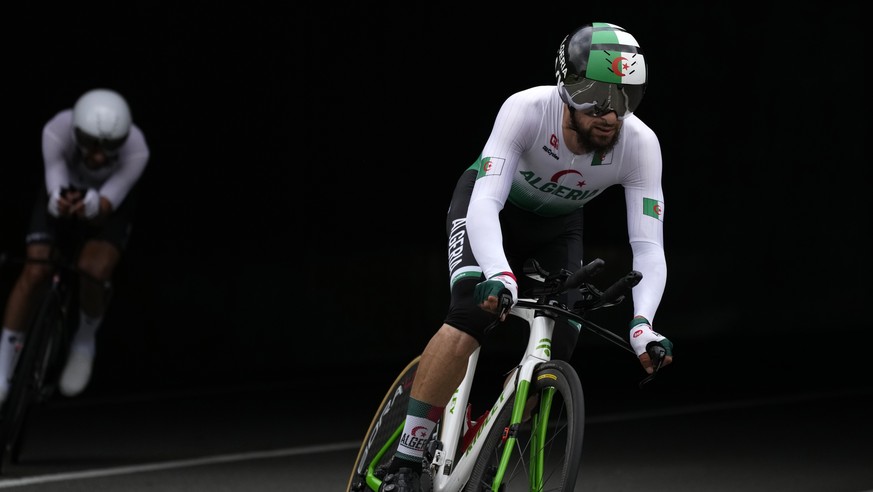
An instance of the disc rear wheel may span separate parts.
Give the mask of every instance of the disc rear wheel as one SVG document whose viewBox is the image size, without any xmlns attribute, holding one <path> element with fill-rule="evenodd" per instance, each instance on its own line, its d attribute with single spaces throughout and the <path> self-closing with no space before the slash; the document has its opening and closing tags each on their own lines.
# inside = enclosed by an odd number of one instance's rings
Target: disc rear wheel
<svg viewBox="0 0 873 492">
<path fill-rule="evenodd" d="M 418 368 L 419 358 L 417 357 L 410 362 L 400 373 L 379 405 L 372 421 L 364 437 L 350 477 L 347 489 L 350 492 L 359 492 L 378 489 L 378 484 L 384 474 L 383 470 L 395 453 L 400 432 L 405 421 L 412 383 Z"/>
</svg>

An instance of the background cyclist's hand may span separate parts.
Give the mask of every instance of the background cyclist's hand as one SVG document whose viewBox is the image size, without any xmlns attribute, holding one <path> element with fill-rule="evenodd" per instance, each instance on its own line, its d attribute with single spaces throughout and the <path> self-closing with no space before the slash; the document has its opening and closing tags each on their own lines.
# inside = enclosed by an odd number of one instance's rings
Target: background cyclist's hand
<svg viewBox="0 0 873 492">
<path fill-rule="evenodd" d="M 58 189 L 53 192 L 49 198 L 48 206 L 48 210 L 51 215 L 55 217 L 66 217 L 74 213 L 75 207 L 81 199 L 81 193 L 77 190 Z"/>
<path fill-rule="evenodd" d="M 511 272 L 501 272 L 485 281 L 477 284 L 474 291 L 474 301 L 483 309 L 499 316 L 500 321 L 504 321 L 510 309 L 514 306 L 518 299 L 518 289 L 516 280 L 514 276 Z"/>
<path fill-rule="evenodd" d="M 664 348 L 664 358 L 660 365 L 660 368 L 670 364 L 673 359 L 673 345 L 671 341 L 653 330 L 648 320 L 642 317 L 636 317 L 631 321 L 629 337 L 630 344 L 638 357 L 643 368 L 648 374 L 652 374 L 654 370 L 651 358 L 647 350 L 648 345 L 653 342 L 656 342 Z"/>
<path fill-rule="evenodd" d="M 91 188 L 84 195 L 76 204 L 72 209 L 72 213 L 74 213 L 78 216 L 87 219 L 95 219 L 100 213 L 101 205 L 101 199 L 99 194 L 95 189 Z"/>
</svg>

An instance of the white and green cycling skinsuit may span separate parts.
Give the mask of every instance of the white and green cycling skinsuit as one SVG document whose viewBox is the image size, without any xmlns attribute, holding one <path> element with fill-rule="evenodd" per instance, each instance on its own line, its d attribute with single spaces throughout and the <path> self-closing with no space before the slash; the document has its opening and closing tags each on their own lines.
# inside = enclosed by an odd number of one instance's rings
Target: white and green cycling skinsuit
<svg viewBox="0 0 873 492">
<path fill-rule="evenodd" d="M 620 136 L 614 148 L 604 155 L 598 151 L 576 156 L 565 145 L 562 129 L 562 115 L 565 107 L 555 85 L 530 88 L 512 95 L 502 105 L 478 163 L 478 174 L 469 204 L 466 227 L 471 249 L 486 278 L 511 270 L 503 250 L 492 245 L 502 244 L 502 232 L 498 215 L 507 201 L 520 208 L 547 217 L 567 214 L 579 208 L 612 185 L 622 185 L 625 193 L 628 238 L 633 252 L 633 269 L 643 274 L 643 280 L 633 290 L 634 315 L 644 317 L 652 323 L 666 284 L 666 264 L 663 243 L 664 198 L 661 184 L 662 162 L 660 144 L 655 133 L 634 114 L 624 118 Z"/>
</svg>

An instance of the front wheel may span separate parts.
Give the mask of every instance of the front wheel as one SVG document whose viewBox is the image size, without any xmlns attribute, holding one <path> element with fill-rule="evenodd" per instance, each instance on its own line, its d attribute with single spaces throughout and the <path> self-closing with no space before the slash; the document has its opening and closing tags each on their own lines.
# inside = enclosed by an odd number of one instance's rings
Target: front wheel
<svg viewBox="0 0 873 492">
<path fill-rule="evenodd" d="M 468 492 L 499 490 L 504 492 L 521 491 L 573 491 L 579 470 L 582 450 L 585 412 L 582 387 L 577 372 L 567 362 L 556 360 L 541 364 L 534 372 L 527 403 L 533 407 L 524 416 L 515 433 L 509 426 L 514 404 L 508 402 L 500 411 L 477 459 L 470 478 L 464 490 Z M 506 468 L 502 470 L 499 465 L 502 456 L 507 448 L 510 455 Z M 501 481 L 498 488 L 493 487 L 496 480 Z"/>
<path fill-rule="evenodd" d="M 384 468 L 393 456 L 396 450 L 400 433 L 405 422 L 411 387 L 418 368 L 420 357 L 416 357 L 399 374 L 380 404 L 364 437 L 349 480 L 347 491 L 351 492 L 376 491 L 381 483 L 381 479 L 384 474 Z"/>
<path fill-rule="evenodd" d="M 26 426 L 26 422 L 32 405 L 43 398 L 49 372 L 54 369 L 54 363 L 62 349 L 62 340 L 65 320 L 57 297 L 54 292 L 50 292 L 43 303 L 25 342 L 11 381 L 9 395 L 2 408 L 2 418 L 0 418 L 0 473 L 10 464 L 18 462 Z"/>
</svg>

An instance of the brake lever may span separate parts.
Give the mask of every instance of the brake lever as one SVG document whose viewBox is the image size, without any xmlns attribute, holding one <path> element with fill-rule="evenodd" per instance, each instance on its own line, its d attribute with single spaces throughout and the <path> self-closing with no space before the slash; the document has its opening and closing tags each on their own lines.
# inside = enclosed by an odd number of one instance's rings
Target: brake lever
<svg viewBox="0 0 873 492">
<path fill-rule="evenodd" d="M 653 372 L 639 382 L 639 387 L 641 388 L 646 384 L 654 380 L 658 372 L 661 368 L 666 354 L 666 350 L 659 342 L 650 342 L 646 349 L 651 361 Z"/>
<path fill-rule="evenodd" d="M 495 319 L 484 329 L 485 333 L 489 333 L 493 329 L 498 326 L 508 317 L 513 305 L 513 300 L 511 295 L 507 289 L 502 289 L 505 290 L 498 295 L 498 307 Z"/>
<path fill-rule="evenodd" d="M 507 291 L 500 293 L 499 300 L 498 315 L 498 319 L 505 317 L 511 310 L 513 302 L 512 295 Z"/>
</svg>

